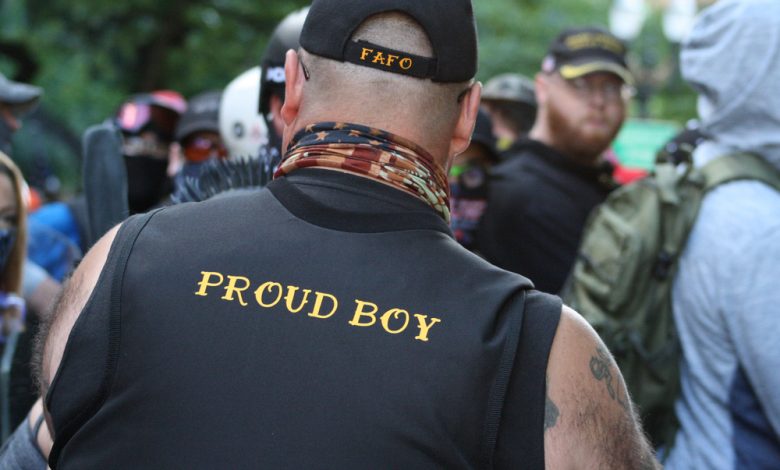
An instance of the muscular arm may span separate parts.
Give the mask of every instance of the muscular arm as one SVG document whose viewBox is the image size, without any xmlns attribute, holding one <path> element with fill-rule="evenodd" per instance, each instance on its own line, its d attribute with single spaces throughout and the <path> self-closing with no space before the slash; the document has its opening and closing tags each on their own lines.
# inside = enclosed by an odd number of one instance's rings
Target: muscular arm
<svg viewBox="0 0 780 470">
<path fill-rule="evenodd" d="M 118 225 L 100 239 L 88 253 L 70 279 L 65 285 L 64 290 L 51 315 L 42 326 L 37 343 L 37 372 L 41 395 L 45 399 L 46 394 L 60 364 L 69 334 L 91 294 L 106 261 L 109 249 L 118 229 Z"/>
<path fill-rule="evenodd" d="M 565 306 L 553 343 L 547 369 L 548 383 L 544 429 L 546 467 L 552 469 L 651 469 L 660 468 L 644 435 L 629 398 L 621 375 L 609 352 L 597 335 L 581 316 Z"/>
</svg>

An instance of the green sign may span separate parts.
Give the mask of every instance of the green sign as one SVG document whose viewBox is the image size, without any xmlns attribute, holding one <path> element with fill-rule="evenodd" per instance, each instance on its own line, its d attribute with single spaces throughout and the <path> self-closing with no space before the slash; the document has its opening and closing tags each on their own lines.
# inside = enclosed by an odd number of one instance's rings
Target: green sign
<svg viewBox="0 0 780 470">
<path fill-rule="evenodd" d="M 649 170 L 653 168 L 657 152 L 674 136 L 680 131 L 681 127 L 674 122 L 633 119 L 629 119 L 625 123 L 613 145 L 613 149 L 622 165 L 629 168 L 637 168 Z"/>
</svg>

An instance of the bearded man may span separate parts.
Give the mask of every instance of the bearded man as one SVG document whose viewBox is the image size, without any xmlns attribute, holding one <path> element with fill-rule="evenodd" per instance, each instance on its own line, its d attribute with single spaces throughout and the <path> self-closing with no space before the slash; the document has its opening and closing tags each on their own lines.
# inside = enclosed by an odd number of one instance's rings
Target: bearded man
<svg viewBox="0 0 780 470">
<path fill-rule="evenodd" d="M 560 291 L 574 262 L 582 231 L 588 215 L 616 186 L 611 176 L 613 167 L 601 157 L 614 139 L 623 123 L 632 79 L 625 60 L 626 49 L 620 40 L 602 29 L 590 27 L 566 30 L 554 40 L 535 80 L 538 114 L 528 139 L 518 140 L 507 153 L 509 159 L 494 168 L 487 208 L 480 231 L 479 250 L 491 262 L 502 268 L 519 273 L 531 279 L 539 290 L 552 293 Z"/>
</svg>

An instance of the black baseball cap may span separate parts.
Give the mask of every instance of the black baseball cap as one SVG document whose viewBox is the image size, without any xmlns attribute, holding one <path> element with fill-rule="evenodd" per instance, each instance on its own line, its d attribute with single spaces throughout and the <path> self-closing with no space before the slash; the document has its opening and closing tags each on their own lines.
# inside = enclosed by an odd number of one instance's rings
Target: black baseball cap
<svg viewBox="0 0 780 470">
<path fill-rule="evenodd" d="M 436 82 L 462 82 L 470 80 L 477 74 L 477 35 L 471 0 L 313 0 L 299 40 L 302 48 L 313 54 L 338 61 L 348 62 L 381 70 L 425 79 L 429 78 Z M 434 57 L 423 57 L 364 41 L 353 41 L 352 37 L 357 28 L 371 16 L 388 12 L 403 13 L 413 18 L 425 29 L 434 51 Z"/>
<path fill-rule="evenodd" d="M 210 91 L 199 94 L 187 101 L 187 109 L 181 117 L 176 128 L 175 137 L 177 141 L 181 142 L 190 135 L 196 132 L 203 132 L 207 131 L 219 133 L 219 109 L 222 93 L 221 91 Z"/>
<path fill-rule="evenodd" d="M 615 74 L 626 83 L 633 84 L 633 78 L 626 61 L 627 48 L 621 40 L 604 29 L 595 27 L 565 29 L 552 43 L 542 65 L 542 70 L 549 73 L 557 70 L 564 79 L 572 79 L 596 72 L 606 72 Z"/>
<path fill-rule="evenodd" d="M 533 81 L 522 75 L 515 73 L 505 73 L 496 76 L 488 80 L 485 84 L 482 93 L 482 100 L 487 101 L 503 101 L 528 105 L 536 108 L 537 104 L 535 94 L 535 86 Z"/>
</svg>

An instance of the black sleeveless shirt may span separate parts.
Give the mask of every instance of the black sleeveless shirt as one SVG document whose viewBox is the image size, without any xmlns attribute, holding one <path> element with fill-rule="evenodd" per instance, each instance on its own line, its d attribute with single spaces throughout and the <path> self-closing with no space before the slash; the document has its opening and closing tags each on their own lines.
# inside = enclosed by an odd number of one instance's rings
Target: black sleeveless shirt
<svg viewBox="0 0 780 470">
<path fill-rule="evenodd" d="M 176 206 L 127 220 L 119 231 L 97 285 L 73 329 L 47 398 L 56 436 L 49 464 L 61 469 L 134 468 L 544 468 L 543 427 L 547 357 L 560 315 L 560 300 L 532 290 L 529 280 L 494 267 L 456 244 L 441 217 L 417 199 L 370 180 L 327 170 L 301 170 L 258 191 L 238 192 L 201 203 Z"/>
</svg>

